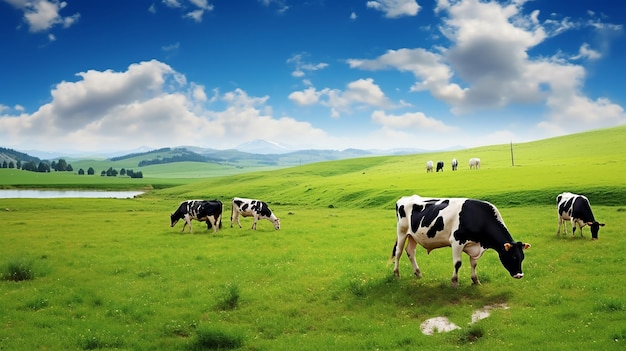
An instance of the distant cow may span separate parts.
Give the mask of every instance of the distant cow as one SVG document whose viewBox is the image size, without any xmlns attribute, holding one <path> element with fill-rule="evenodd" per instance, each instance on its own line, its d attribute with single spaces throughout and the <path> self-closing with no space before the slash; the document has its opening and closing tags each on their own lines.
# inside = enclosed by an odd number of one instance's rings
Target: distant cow
<svg viewBox="0 0 626 351">
<path fill-rule="evenodd" d="M 583 228 L 585 225 L 589 225 L 592 236 L 592 240 L 597 240 L 600 227 L 605 225 L 604 223 L 600 223 L 595 220 L 588 198 L 586 196 L 574 194 L 570 192 L 563 192 L 557 196 L 558 225 L 557 236 L 560 236 L 561 226 L 563 225 L 563 230 L 565 234 L 565 221 L 571 221 L 572 235 L 574 236 L 576 230 L 576 226 L 580 227 L 580 235 L 583 236 Z"/>
<path fill-rule="evenodd" d="M 242 227 L 238 216 L 248 217 L 252 216 L 254 219 L 252 229 L 256 230 L 257 221 L 260 219 L 266 219 L 272 222 L 276 230 L 280 229 L 280 219 L 275 216 L 265 202 L 253 199 L 237 198 L 238 197 L 232 199 L 231 222 L 231 227 L 233 226 L 233 222 L 236 221 L 240 228 Z"/>
<path fill-rule="evenodd" d="M 406 251 L 416 276 L 420 279 L 422 275 L 415 259 L 416 247 L 418 243 L 429 252 L 435 249 L 451 245 L 454 269 L 451 281 L 451 286 L 458 287 L 458 272 L 462 264 L 461 253 L 469 254 L 471 267 L 471 277 L 474 284 L 480 284 L 476 271 L 477 261 L 488 248 L 497 251 L 501 262 L 513 278 L 519 279 L 524 276 L 521 265 L 524 258 L 523 250 L 529 248 L 530 244 L 514 241 L 511 236 L 499 212 L 494 205 L 484 201 L 462 198 L 424 198 L 416 195 L 399 198 L 396 204 L 397 228 L 397 238 L 391 256 L 395 259 L 394 268 L 394 274 L 399 277 L 399 261 L 407 239 Z"/>
<path fill-rule="evenodd" d="M 472 169 L 480 169 L 480 158 L 471 158 L 469 161 L 469 168 Z"/>
<path fill-rule="evenodd" d="M 433 172 L 433 161 L 429 160 L 426 164 L 426 169 L 427 173 L 432 172 Z"/>
<path fill-rule="evenodd" d="M 437 163 L 436 172 L 439 172 L 441 170 L 443 173 L 444 163 L 443 161 L 438 161 Z"/>
<path fill-rule="evenodd" d="M 453 171 L 456 171 L 458 166 L 458 161 L 455 157 L 451 162 L 451 166 Z"/>
<path fill-rule="evenodd" d="M 207 222 L 207 229 L 213 227 L 215 233 L 218 229 L 222 227 L 222 215 L 223 205 L 221 201 L 217 200 L 188 200 L 182 202 L 174 213 L 170 215 L 171 223 L 171 227 L 174 227 L 180 219 L 184 219 L 185 222 L 182 229 L 183 233 L 187 224 L 188 224 L 190 229 L 189 232 L 192 233 L 192 220 L 205 221 Z"/>
</svg>

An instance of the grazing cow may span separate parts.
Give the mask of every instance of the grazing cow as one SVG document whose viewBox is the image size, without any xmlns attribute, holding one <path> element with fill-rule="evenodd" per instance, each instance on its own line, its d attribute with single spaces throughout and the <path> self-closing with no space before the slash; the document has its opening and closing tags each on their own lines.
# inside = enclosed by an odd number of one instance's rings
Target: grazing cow
<svg viewBox="0 0 626 351">
<path fill-rule="evenodd" d="M 443 173 L 444 163 L 443 161 L 438 161 L 437 163 L 436 172 L 439 172 L 441 170 Z"/>
<path fill-rule="evenodd" d="M 432 172 L 433 172 L 433 162 L 434 161 L 430 160 L 426 163 L 426 169 L 427 173 Z"/>
<path fill-rule="evenodd" d="M 260 219 L 266 219 L 272 222 L 276 230 L 280 229 L 280 219 L 275 216 L 265 202 L 253 199 L 237 198 L 238 197 L 232 199 L 231 222 L 231 227 L 233 226 L 233 222 L 236 221 L 241 229 L 242 228 L 239 218 L 240 215 L 244 217 L 252 216 L 254 219 L 252 229 L 256 230 L 257 221 Z"/>
<path fill-rule="evenodd" d="M 457 170 L 458 164 L 458 160 L 455 158 L 453 158 L 451 162 L 452 170 L 455 171 Z"/>
<path fill-rule="evenodd" d="M 218 229 L 222 227 L 222 215 L 223 205 L 221 201 L 217 200 L 188 200 L 182 202 L 174 213 L 170 215 L 171 223 L 171 227 L 174 227 L 180 219 L 184 219 L 185 222 L 182 229 L 183 233 L 187 224 L 188 224 L 190 229 L 189 232 L 192 233 L 192 219 L 200 221 L 207 221 L 207 229 L 213 227 L 215 233 Z"/>
<path fill-rule="evenodd" d="M 565 192 L 558 195 L 556 199 L 557 200 L 558 222 L 557 236 L 560 236 L 561 226 L 563 225 L 563 230 L 565 234 L 565 221 L 570 221 L 572 229 L 572 236 L 574 236 L 576 230 L 576 226 L 580 227 L 580 235 L 583 236 L 583 228 L 585 225 L 589 225 L 592 236 L 592 240 L 597 240 L 600 227 L 605 225 L 604 223 L 600 223 L 595 220 L 588 198 L 586 196 L 574 194 L 570 192 Z"/>
<path fill-rule="evenodd" d="M 473 169 L 480 169 L 480 158 L 471 158 L 469 161 L 469 166 L 470 170 Z"/>
<path fill-rule="evenodd" d="M 497 251 L 501 262 L 513 278 L 521 279 L 523 275 L 521 264 L 524 258 L 523 250 L 529 248 L 530 244 L 514 241 L 506 227 L 501 215 L 494 205 L 483 201 L 464 198 L 424 198 L 416 195 L 399 198 L 396 204 L 397 228 L 397 239 L 392 252 L 392 258 L 395 258 L 394 269 L 394 274 L 399 277 L 399 261 L 407 239 L 406 251 L 416 276 L 421 279 L 421 272 L 415 260 L 416 247 L 418 243 L 429 252 L 438 248 L 451 246 L 454 269 L 451 281 L 453 287 L 458 286 L 458 272 L 462 264 L 461 255 L 463 251 L 470 257 L 471 271 L 471 277 L 474 284 L 480 284 L 476 271 L 477 261 L 488 248 Z"/>
</svg>

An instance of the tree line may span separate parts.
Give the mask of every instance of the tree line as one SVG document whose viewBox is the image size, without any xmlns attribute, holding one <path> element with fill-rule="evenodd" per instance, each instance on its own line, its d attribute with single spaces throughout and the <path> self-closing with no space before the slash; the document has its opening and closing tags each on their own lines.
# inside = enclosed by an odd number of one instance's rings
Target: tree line
<svg viewBox="0 0 626 351">
<path fill-rule="evenodd" d="M 53 161 L 49 163 L 45 161 L 36 162 L 32 160 L 25 162 L 18 160 L 16 162 L 4 160 L 0 165 L 0 168 L 20 169 L 22 170 L 35 172 L 48 173 L 52 171 L 52 170 L 62 172 L 73 172 L 74 170 L 71 164 L 67 163 L 67 161 L 63 159 L 59 159 L 58 161 Z M 131 169 L 122 168 L 119 172 L 110 166 L 108 170 L 104 170 L 99 174 L 102 176 L 117 176 L 118 174 L 121 176 L 127 176 L 133 178 L 143 178 L 143 173 L 140 171 L 136 172 Z M 87 171 L 81 168 L 77 172 L 78 175 L 95 175 L 95 170 L 90 166 Z"/>
</svg>

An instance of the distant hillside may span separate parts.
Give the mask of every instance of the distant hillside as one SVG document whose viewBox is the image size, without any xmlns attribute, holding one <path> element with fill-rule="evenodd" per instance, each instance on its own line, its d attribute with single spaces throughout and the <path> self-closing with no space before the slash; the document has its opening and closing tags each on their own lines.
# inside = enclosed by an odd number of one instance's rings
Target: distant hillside
<svg viewBox="0 0 626 351">
<path fill-rule="evenodd" d="M 0 147 L 0 163 L 5 161 L 10 162 L 15 162 L 20 161 L 24 163 L 34 161 L 32 162 L 39 163 L 41 160 L 38 158 L 12 149 Z"/>
</svg>

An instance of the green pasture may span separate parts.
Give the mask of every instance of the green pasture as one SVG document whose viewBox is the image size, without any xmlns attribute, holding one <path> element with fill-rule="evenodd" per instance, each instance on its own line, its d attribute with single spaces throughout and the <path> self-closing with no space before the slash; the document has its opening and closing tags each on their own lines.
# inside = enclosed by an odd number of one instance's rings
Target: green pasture
<svg viewBox="0 0 626 351">
<path fill-rule="evenodd" d="M 626 344 L 626 300 L 624 287 L 626 239 L 620 229 L 626 217 L 625 143 L 626 128 L 621 127 L 513 146 L 516 166 L 511 165 L 509 144 L 453 152 L 344 160 L 269 171 L 206 178 L 158 187 L 135 199 L 0 199 L 0 287 L 0 350 L 91 350 L 95 349 L 168 350 L 238 349 L 245 350 L 413 350 L 417 349 L 622 350 Z M 425 277 L 416 279 L 404 254 L 400 265 L 401 278 L 394 278 L 389 258 L 395 238 L 395 199 L 415 193 L 425 196 L 466 196 L 489 200 L 499 208 L 514 239 L 533 244 L 526 254 L 523 280 L 511 279 L 493 251 L 486 252 L 477 265 L 482 286 L 472 286 L 466 256 L 459 276 L 460 288 L 450 288 L 451 252 L 446 248 L 427 253 L 419 248 L 417 260 Z M 555 196 L 564 190 L 588 194 L 598 220 L 607 223 L 593 242 L 586 227 L 584 237 L 567 235 L 556 238 Z M 193 222 L 194 234 L 180 233 L 182 224 L 169 228 L 169 215 L 182 200 L 193 198 L 218 198 L 225 202 L 224 226 L 216 235 L 202 223 Z M 251 231 L 252 219 L 242 218 L 243 228 L 230 228 L 230 202 L 232 196 L 255 197 L 265 200 L 281 219 L 281 230 L 275 231 L 269 221 L 259 221 L 258 231 Z M 423 336 L 419 325 L 426 320 L 443 315 L 462 328 L 451 332 Z M 483 306 L 504 303 L 509 309 L 494 309 L 490 317 L 470 325 L 472 313 Z M 425 173 L 425 162 L 430 159 L 446 161 L 444 173 Z M 467 159 L 480 156 L 483 167 L 478 171 L 468 170 Z M 460 160 L 460 170 L 453 173 L 448 165 L 453 156 Z M 15 271 L 25 272 L 27 279 L 16 281 L 7 278 Z M 118 180 L 108 179 L 114 189 Z"/>
</svg>

